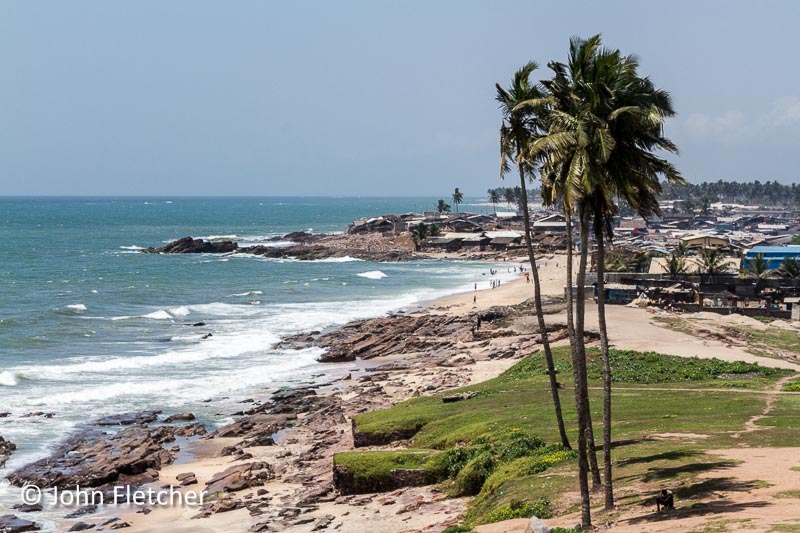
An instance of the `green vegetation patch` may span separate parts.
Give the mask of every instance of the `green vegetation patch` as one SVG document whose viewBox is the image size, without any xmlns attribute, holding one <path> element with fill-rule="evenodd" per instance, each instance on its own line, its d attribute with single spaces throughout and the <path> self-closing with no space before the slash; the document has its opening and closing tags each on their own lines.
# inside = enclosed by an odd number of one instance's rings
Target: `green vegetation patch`
<svg viewBox="0 0 800 533">
<path fill-rule="evenodd" d="M 610 350 L 610 362 L 612 369 L 612 382 L 617 383 L 651 384 L 676 383 L 691 381 L 707 381 L 717 379 L 730 379 L 738 376 L 755 377 L 771 377 L 788 374 L 784 370 L 743 362 L 729 362 L 714 358 L 708 359 L 677 357 L 651 352 L 641 352 L 629 350 Z M 503 375 L 507 379 L 517 379 L 544 373 L 546 368 L 542 359 L 528 358 L 508 371 Z M 601 354 L 599 350 L 594 349 L 587 352 L 587 373 L 590 381 L 602 380 Z M 572 371 L 571 359 L 564 357 L 564 351 L 559 351 L 556 367 L 559 373 L 568 374 Z"/>
<path fill-rule="evenodd" d="M 783 386 L 782 390 L 788 392 L 800 392 L 800 381 L 793 381 Z"/>
<path fill-rule="evenodd" d="M 445 393 L 470 392 L 478 393 L 459 402 L 442 403 L 441 395 L 415 398 L 384 410 L 355 416 L 355 429 L 378 439 L 412 429 L 409 445 L 431 453 L 428 468 L 439 474 L 443 489 L 453 495 L 474 495 L 465 516 L 464 528 L 515 515 L 558 515 L 576 510 L 574 501 L 559 496 L 577 490 L 575 453 L 554 444 L 560 442 L 542 353 L 524 359 L 497 378 Z M 776 379 L 793 372 L 744 363 L 674 357 L 651 352 L 612 351 L 612 371 L 617 379 L 613 394 L 614 417 L 613 424 L 615 473 L 619 505 L 640 505 L 648 496 L 639 490 L 626 492 L 625 485 L 653 487 L 671 486 L 689 496 L 708 487 L 694 482 L 698 474 L 732 467 L 733 463 L 705 453 L 706 448 L 747 445 L 784 445 L 797 435 L 796 425 L 800 426 L 800 395 L 782 395 L 773 412 L 759 424 L 781 426 L 769 431 L 749 432 L 735 438 L 749 418 L 762 412 L 766 396 L 755 390 L 727 391 L 721 384 L 734 381 L 751 390 L 774 386 Z M 574 444 L 576 421 L 569 348 L 559 348 L 553 351 L 559 379 L 565 387 L 561 392 L 562 409 L 570 439 Z M 591 413 L 597 425 L 602 418 L 600 353 L 593 349 L 589 354 Z M 391 468 L 384 467 L 377 472 L 382 475 Z M 677 437 L 658 437 L 662 434 L 673 434 Z"/>
<path fill-rule="evenodd" d="M 334 455 L 334 475 L 337 486 L 346 494 L 388 491 L 402 486 L 432 484 L 441 481 L 447 477 L 446 471 L 440 458 L 441 452 L 434 450 L 402 450 L 382 451 L 361 451 L 341 452 Z"/>
</svg>

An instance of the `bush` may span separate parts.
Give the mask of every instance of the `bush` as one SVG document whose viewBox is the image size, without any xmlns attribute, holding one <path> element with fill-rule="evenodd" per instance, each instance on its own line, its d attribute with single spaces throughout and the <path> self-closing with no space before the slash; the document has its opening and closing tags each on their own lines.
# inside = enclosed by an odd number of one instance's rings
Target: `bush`
<svg viewBox="0 0 800 533">
<path fill-rule="evenodd" d="M 472 533 L 473 529 L 467 526 L 454 525 L 456 526 L 450 526 L 441 533 Z"/>
<path fill-rule="evenodd" d="M 529 518 L 533 516 L 540 518 L 547 518 L 552 515 L 551 504 L 547 498 L 541 498 L 533 502 L 515 499 L 495 509 L 486 515 L 484 523 L 491 523 L 518 518 Z"/>
<path fill-rule="evenodd" d="M 792 392 L 800 392 L 800 381 L 797 381 L 786 384 L 782 389 L 783 391 Z"/>
<path fill-rule="evenodd" d="M 478 455 L 469 461 L 460 471 L 456 477 L 455 482 L 456 493 L 461 496 L 478 494 L 483 486 L 487 478 L 491 475 L 494 470 L 496 463 L 494 458 L 490 452 L 486 451 Z"/>
<path fill-rule="evenodd" d="M 518 432 L 515 432 L 503 437 L 495 448 L 500 461 L 505 462 L 511 461 L 517 458 L 530 455 L 539 449 L 545 446 L 544 441 L 538 437 Z"/>
</svg>

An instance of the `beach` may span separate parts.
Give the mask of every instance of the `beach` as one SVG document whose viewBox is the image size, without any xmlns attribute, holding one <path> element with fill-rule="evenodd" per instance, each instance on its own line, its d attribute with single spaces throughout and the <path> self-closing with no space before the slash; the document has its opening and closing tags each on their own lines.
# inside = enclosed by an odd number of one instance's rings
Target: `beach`
<svg viewBox="0 0 800 533">
<path fill-rule="evenodd" d="M 455 335 L 452 352 L 411 352 L 361 361 L 359 372 L 351 371 L 347 378 L 316 390 L 321 398 L 334 398 L 338 409 L 321 417 L 315 412 L 304 413 L 296 427 L 284 430 L 274 446 L 242 448 L 248 459 L 278 466 L 281 474 L 260 487 L 236 493 L 236 500 L 262 502 L 188 522 L 195 513 L 194 509 L 156 508 L 146 515 L 135 513 L 121 517 L 136 531 L 152 531 L 157 523 L 159 531 L 177 532 L 188 531 L 274 531 L 299 532 L 328 529 L 351 532 L 373 529 L 389 532 L 437 532 L 456 522 L 468 503 L 466 498 L 449 498 L 433 487 L 408 487 L 385 493 L 343 496 L 330 489 L 332 454 L 354 447 L 350 419 L 357 413 L 387 407 L 412 397 L 434 393 L 496 377 L 523 356 L 539 350 L 531 311 L 518 315 L 511 327 L 516 334 L 490 338 L 491 348 L 461 333 Z M 718 357 L 729 361 L 744 360 L 772 366 L 800 369 L 798 364 L 761 357 L 712 339 L 700 339 L 662 327 L 653 321 L 653 311 L 621 306 L 608 307 L 611 344 L 619 349 L 646 349 L 683 356 Z M 434 315 L 463 318 L 488 309 L 522 304 L 532 296 L 532 285 L 521 276 L 497 287 L 444 297 L 413 313 L 417 316 Z M 237 438 L 217 438 L 190 446 L 195 460 L 162 468 L 159 483 L 177 483 L 178 475 L 193 472 L 201 485 L 233 462 L 227 456 L 219 457 L 220 449 L 237 444 Z M 550 256 L 540 270 L 543 294 L 552 304 L 546 307 L 549 321 L 559 324 L 563 318 L 563 290 L 564 256 Z M 524 531 L 524 520 L 504 525 L 483 526 L 478 530 L 487 533 L 502 531 Z M 569 341 L 556 333 L 554 346 L 566 345 Z M 554 521 L 556 525 L 570 525 L 571 517 Z M 592 317 L 594 303 L 588 303 L 587 315 Z M 393 450 L 396 444 L 371 448 Z M 590 318 L 588 329 L 597 327 Z"/>
</svg>

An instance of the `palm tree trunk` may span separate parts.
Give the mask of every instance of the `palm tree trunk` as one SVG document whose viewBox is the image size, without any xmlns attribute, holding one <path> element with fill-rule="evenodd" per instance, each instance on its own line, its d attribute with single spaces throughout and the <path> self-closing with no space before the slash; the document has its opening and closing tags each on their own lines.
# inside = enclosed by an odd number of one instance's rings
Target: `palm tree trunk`
<svg viewBox="0 0 800 533">
<path fill-rule="evenodd" d="M 525 235 L 525 240 L 533 278 L 534 288 L 534 301 L 536 314 L 548 372 L 551 391 L 559 432 L 562 444 L 566 449 L 571 449 L 564 423 L 558 389 L 558 385 L 554 361 L 545 322 L 541 300 L 541 290 L 539 274 L 531 240 L 531 226 L 528 208 L 528 200 L 524 172 L 520 165 L 519 170 L 522 192 L 523 216 Z"/>
<path fill-rule="evenodd" d="M 604 281 L 605 268 L 604 263 L 605 258 L 604 237 L 603 230 L 598 226 L 595 233 L 598 248 L 597 253 L 597 287 L 598 291 L 597 302 L 598 321 L 600 333 L 602 360 L 603 388 L 603 446 L 605 509 L 611 511 L 614 507 L 611 454 L 611 373 L 609 353 L 609 346 L 606 323 Z"/>
<path fill-rule="evenodd" d="M 581 400 L 584 404 L 585 416 L 583 430 L 586 434 L 589 459 L 592 475 L 593 487 L 597 488 L 602 485 L 596 454 L 596 450 L 588 392 L 588 382 L 586 360 L 585 335 L 585 287 L 589 241 L 589 221 L 588 214 L 582 209 L 580 216 L 580 240 L 581 248 L 578 273 L 576 282 L 577 290 L 577 297 L 575 311 L 575 330 L 577 353 L 580 364 L 580 374 L 582 393 Z"/>
<path fill-rule="evenodd" d="M 567 323 L 571 349 L 573 368 L 574 393 L 578 423 L 578 449 L 579 483 L 581 499 L 581 521 L 582 529 L 586 530 L 591 529 L 591 506 L 588 474 L 589 476 L 589 466 L 588 462 L 586 420 L 588 412 L 584 398 L 588 393 L 584 384 L 581 358 L 578 351 L 574 314 L 574 304 L 572 275 L 573 247 L 571 211 L 565 204 L 564 211 L 566 224 L 567 258 L 567 276 L 566 280 L 567 296 Z"/>
</svg>

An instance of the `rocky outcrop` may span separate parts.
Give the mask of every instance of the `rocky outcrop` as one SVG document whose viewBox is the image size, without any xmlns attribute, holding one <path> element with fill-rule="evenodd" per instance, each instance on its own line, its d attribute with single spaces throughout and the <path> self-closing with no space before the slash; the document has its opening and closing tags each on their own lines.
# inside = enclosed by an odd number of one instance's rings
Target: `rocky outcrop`
<svg viewBox="0 0 800 533">
<path fill-rule="evenodd" d="M 363 246 L 362 239 L 358 238 L 342 241 L 344 237 L 340 235 L 313 235 L 303 232 L 294 232 L 271 240 L 278 241 L 287 241 L 295 243 L 288 246 L 274 246 L 258 245 L 246 247 L 239 247 L 238 243 L 230 240 L 210 241 L 185 237 L 172 242 L 164 246 L 142 249 L 143 253 L 183 254 L 206 253 L 212 254 L 235 253 L 245 253 L 270 258 L 291 258 L 301 260 L 318 260 L 339 257 L 354 257 L 360 259 L 382 262 L 393 262 L 414 259 L 412 252 L 400 247 L 377 247 Z"/>
<path fill-rule="evenodd" d="M 0 518 L 0 532 L 5 533 L 19 533 L 29 531 L 37 531 L 41 528 L 34 522 L 19 518 L 14 515 L 2 515 Z"/>
<path fill-rule="evenodd" d="M 4 466 L 9 457 L 16 448 L 15 444 L 11 442 L 6 440 L 0 435 L 0 469 Z"/>
<path fill-rule="evenodd" d="M 400 315 L 353 322 L 335 331 L 321 335 L 307 334 L 294 336 L 279 343 L 278 348 L 301 348 L 313 346 L 327 348 L 326 352 L 318 358 L 320 362 L 340 362 L 402 354 L 427 352 L 444 365 L 457 366 L 466 359 L 450 360 L 456 354 L 456 344 L 461 341 L 485 340 L 505 336 L 515 336 L 519 333 L 498 328 L 489 328 L 473 331 L 477 324 L 477 315 L 456 316 L 452 315 L 425 314 L 421 315 Z M 501 316 L 496 313 L 480 319 L 486 324 Z"/>
<path fill-rule="evenodd" d="M 48 457 L 22 467 L 9 475 L 8 479 L 13 485 L 21 486 L 28 482 L 41 488 L 96 487 L 113 492 L 113 486 L 138 485 L 153 481 L 158 478 L 158 470 L 164 465 L 169 464 L 174 460 L 173 452 L 165 448 L 164 444 L 174 441 L 176 435 L 186 436 L 203 435 L 206 429 L 200 424 L 177 426 L 162 425 L 150 428 L 146 425 L 155 420 L 159 412 L 154 410 L 138 413 L 127 413 L 97 420 L 89 427 L 69 437 Z M 127 425 L 117 433 L 110 433 L 97 427 Z"/>
<path fill-rule="evenodd" d="M 222 494 L 236 492 L 262 485 L 272 477 L 272 469 L 267 463 L 261 462 L 251 462 L 232 466 L 221 472 L 214 475 L 206 484 L 205 488 L 209 498 L 220 498 Z"/>
</svg>

